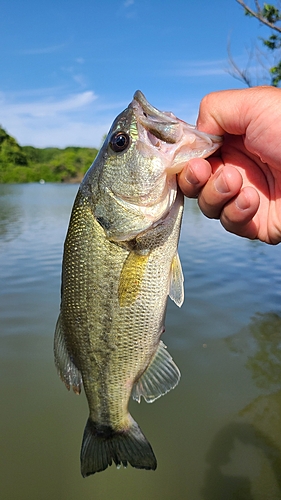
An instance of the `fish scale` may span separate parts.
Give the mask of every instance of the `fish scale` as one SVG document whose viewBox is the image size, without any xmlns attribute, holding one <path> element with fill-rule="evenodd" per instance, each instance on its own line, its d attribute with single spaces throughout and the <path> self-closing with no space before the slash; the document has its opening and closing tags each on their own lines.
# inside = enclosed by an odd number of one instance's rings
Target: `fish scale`
<svg viewBox="0 0 281 500">
<path fill-rule="evenodd" d="M 220 145 L 220 138 L 205 136 L 168 113 L 158 111 L 149 104 L 141 93 L 136 93 L 133 102 L 115 120 L 104 144 L 81 184 L 74 204 L 64 247 L 61 306 L 55 334 L 55 362 L 59 373 L 66 386 L 79 394 L 83 384 L 89 407 L 89 416 L 84 432 L 81 450 L 81 472 L 84 477 L 103 470 L 114 462 L 117 466 L 130 464 L 134 467 L 144 469 L 156 469 L 156 459 L 152 448 L 128 410 L 129 396 L 140 402 L 142 396 L 147 402 L 152 402 L 176 386 L 181 375 L 160 337 L 164 330 L 164 321 L 168 294 L 179 307 L 183 301 L 183 278 L 177 250 L 183 209 L 183 196 L 176 183 L 177 158 L 197 156 L 206 156 Z"/>
</svg>

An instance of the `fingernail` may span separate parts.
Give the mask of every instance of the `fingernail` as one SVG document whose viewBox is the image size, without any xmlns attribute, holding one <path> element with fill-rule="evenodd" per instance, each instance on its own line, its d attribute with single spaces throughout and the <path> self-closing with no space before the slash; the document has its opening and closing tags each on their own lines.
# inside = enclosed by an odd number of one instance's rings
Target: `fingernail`
<svg viewBox="0 0 281 500">
<path fill-rule="evenodd" d="M 228 193 L 230 190 L 224 174 L 221 172 L 215 180 L 214 183 L 215 188 L 216 188 L 219 193 L 224 194 Z"/>
<path fill-rule="evenodd" d="M 199 183 L 198 179 L 195 174 L 193 169 L 188 165 L 188 166 L 185 172 L 185 177 L 186 181 L 193 185 L 197 185 Z"/>
<path fill-rule="evenodd" d="M 241 210 L 245 210 L 249 208 L 250 207 L 250 203 L 248 199 L 242 191 L 238 196 L 235 201 L 237 207 Z"/>
</svg>

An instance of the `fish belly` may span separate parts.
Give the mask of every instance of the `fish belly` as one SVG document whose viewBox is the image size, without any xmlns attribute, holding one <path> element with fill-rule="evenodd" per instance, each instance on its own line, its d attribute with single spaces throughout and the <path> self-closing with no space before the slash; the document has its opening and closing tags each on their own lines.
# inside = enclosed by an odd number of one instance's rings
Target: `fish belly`
<svg viewBox="0 0 281 500">
<path fill-rule="evenodd" d="M 155 358 L 160 366 L 172 366 L 169 354 L 159 347 L 160 337 L 163 330 L 166 305 L 170 284 L 171 263 L 177 250 L 182 208 L 165 224 L 162 236 L 159 228 L 150 237 L 146 235 L 136 243 L 137 251 L 130 250 L 107 240 L 101 227 L 95 219 L 88 200 L 79 193 L 75 202 L 64 250 L 61 311 L 57 329 L 57 351 L 65 351 L 64 356 L 57 355 L 56 363 L 62 377 L 68 386 L 72 384 L 71 376 L 66 380 L 72 366 L 77 379 L 81 374 L 90 412 L 89 419 L 85 428 L 81 452 L 81 471 L 84 476 L 103 470 L 114 461 L 117 465 L 130 463 L 137 468 L 156 469 L 156 460 L 150 445 L 128 412 L 128 401 L 133 389 L 137 387 L 136 400 L 142 395 L 148 402 L 171 389 L 164 386 L 172 382 L 162 381 L 163 388 L 151 388 L 150 377 L 144 378 Z M 66 359 L 69 365 L 64 366 Z"/>
</svg>

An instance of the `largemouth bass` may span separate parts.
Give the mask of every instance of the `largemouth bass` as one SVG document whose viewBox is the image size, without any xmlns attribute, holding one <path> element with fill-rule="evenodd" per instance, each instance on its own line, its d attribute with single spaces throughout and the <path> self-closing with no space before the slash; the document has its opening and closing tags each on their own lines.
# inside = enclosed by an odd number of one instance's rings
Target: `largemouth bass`
<svg viewBox="0 0 281 500">
<path fill-rule="evenodd" d="M 183 196 L 177 185 L 176 175 L 190 158 L 208 156 L 221 145 L 221 138 L 204 134 L 169 113 L 159 111 L 148 103 L 141 92 L 137 91 L 130 105 L 116 118 L 96 159 L 86 174 L 79 188 L 74 204 L 65 243 L 63 260 L 61 309 L 56 328 L 54 346 L 56 367 L 67 388 L 79 394 L 83 383 L 89 407 L 89 416 L 84 433 L 81 451 L 81 472 L 84 477 L 105 469 L 114 462 L 117 466 L 130 464 L 134 467 L 144 469 L 156 469 L 156 459 L 151 446 L 127 410 L 130 396 L 140 402 L 141 396 L 148 402 L 152 402 L 176 386 L 180 377 L 180 372 L 160 338 L 164 330 L 164 319 L 168 295 L 180 307 L 184 298 L 183 277 L 177 249 L 183 209 Z"/>
</svg>

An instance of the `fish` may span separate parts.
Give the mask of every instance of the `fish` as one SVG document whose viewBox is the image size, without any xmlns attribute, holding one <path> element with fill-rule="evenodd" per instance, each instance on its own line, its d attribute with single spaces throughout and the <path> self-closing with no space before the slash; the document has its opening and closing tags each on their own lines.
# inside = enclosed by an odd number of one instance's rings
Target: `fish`
<svg viewBox="0 0 281 500">
<path fill-rule="evenodd" d="M 141 92 L 137 91 L 128 107 L 116 117 L 96 158 L 81 183 L 73 207 L 64 246 L 60 311 L 55 330 L 54 351 L 56 369 L 68 389 L 79 395 L 83 385 L 89 408 L 89 415 L 84 432 L 80 456 L 81 474 L 85 477 L 104 470 L 114 462 L 117 467 L 130 465 L 138 469 L 155 470 L 157 465 L 156 457 L 150 444 L 128 410 L 129 397 L 139 402 L 143 399 L 150 403 L 174 388 L 179 382 L 180 372 L 162 340 L 168 295 L 180 308 L 184 299 L 183 275 L 178 252 L 178 246 L 184 201 L 177 183 L 177 174 L 190 158 L 208 156 L 221 146 L 221 137 L 208 135 L 179 119 L 173 113 L 160 111 L 149 103 Z"/>
</svg>

